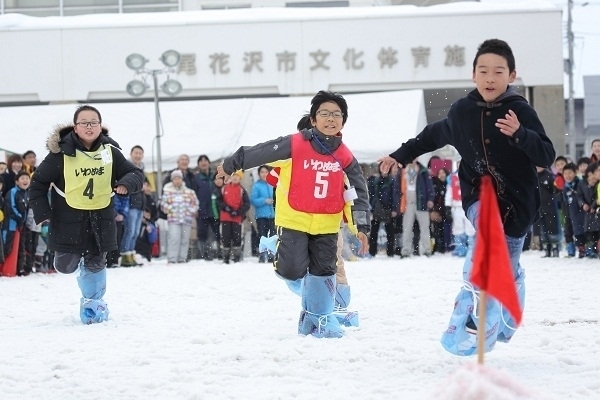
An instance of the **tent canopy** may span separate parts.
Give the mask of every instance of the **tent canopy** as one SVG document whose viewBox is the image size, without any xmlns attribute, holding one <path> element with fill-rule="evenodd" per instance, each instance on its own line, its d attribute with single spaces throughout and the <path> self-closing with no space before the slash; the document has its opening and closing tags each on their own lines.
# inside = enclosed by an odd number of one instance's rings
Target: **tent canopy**
<svg viewBox="0 0 600 400">
<path fill-rule="evenodd" d="M 310 97 L 255 98 L 191 101 L 160 101 L 161 124 L 164 132 L 160 140 L 163 170 L 173 169 L 179 155 L 186 154 L 190 156 L 190 166 L 195 167 L 198 155 L 205 154 L 213 161 L 230 155 L 242 145 L 248 146 L 293 133 L 298 121 L 310 108 Z M 384 154 L 388 154 L 422 130 L 426 124 L 423 90 L 401 91 L 345 95 L 349 108 L 349 117 L 343 131 L 345 142 L 361 163 L 372 163 Z M 22 154 L 27 150 L 35 151 L 40 163 L 47 153 L 45 146 L 46 138 L 56 125 L 72 122 L 72 116 L 78 104 L 13 107 L 0 107 L 0 113 L 3 147 Z M 108 103 L 95 105 L 102 114 L 103 123 L 109 130 L 110 136 L 119 143 L 127 157 L 133 145 L 141 145 L 145 151 L 145 165 L 147 171 L 156 170 L 156 122 L 154 104 L 150 102 L 132 103 Z"/>
</svg>

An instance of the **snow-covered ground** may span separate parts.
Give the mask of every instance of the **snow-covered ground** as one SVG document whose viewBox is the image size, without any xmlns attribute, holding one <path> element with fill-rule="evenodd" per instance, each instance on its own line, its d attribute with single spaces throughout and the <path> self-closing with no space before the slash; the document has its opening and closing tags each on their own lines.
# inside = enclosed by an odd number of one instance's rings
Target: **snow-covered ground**
<svg viewBox="0 0 600 400">
<path fill-rule="evenodd" d="M 107 300 L 111 313 L 109 322 L 98 325 L 82 326 L 78 317 L 79 292 L 74 275 L 53 274 L 0 279 L 0 398 L 4 400 L 20 399 L 333 399 L 600 399 L 600 260 L 542 259 L 539 252 L 526 252 L 521 259 L 527 273 L 527 298 L 523 324 L 510 344 L 498 344 L 493 352 L 487 354 L 485 368 L 478 368 L 475 357 L 461 358 L 445 352 L 438 341 L 448 321 L 460 283 L 462 260 L 443 254 L 429 258 L 389 259 L 383 256 L 346 264 L 353 293 L 352 307 L 360 311 L 361 327 L 349 329 L 341 340 L 298 336 L 296 332 L 301 302 L 274 275 L 270 264 L 258 264 L 254 258 L 232 265 L 201 261 L 171 266 L 160 260 L 139 268 L 109 270 Z"/>
</svg>

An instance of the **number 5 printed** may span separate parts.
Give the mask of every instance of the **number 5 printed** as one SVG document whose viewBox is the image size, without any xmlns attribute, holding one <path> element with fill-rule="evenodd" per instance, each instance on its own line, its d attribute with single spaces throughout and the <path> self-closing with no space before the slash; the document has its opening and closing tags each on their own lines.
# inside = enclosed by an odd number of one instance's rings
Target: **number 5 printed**
<svg viewBox="0 0 600 400">
<path fill-rule="evenodd" d="M 314 197 L 320 199 L 326 198 L 328 187 L 328 182 L 326 178 L 329 176 L 329 172 L 317 171 L 315 180 Z"/>
</svg>

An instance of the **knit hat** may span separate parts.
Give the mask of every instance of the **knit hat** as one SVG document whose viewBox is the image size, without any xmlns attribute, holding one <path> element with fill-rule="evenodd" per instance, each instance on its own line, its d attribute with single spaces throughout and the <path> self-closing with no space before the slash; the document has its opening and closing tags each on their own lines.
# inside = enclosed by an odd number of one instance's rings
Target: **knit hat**
<svg viewBox="0 0 600 400">
<path fill-rule="evenodd" d="M 176 169 L 171 172 L 171 179 L 178 177 L 183 179 L 183 174 L 180 170 Z"/>
</svg>

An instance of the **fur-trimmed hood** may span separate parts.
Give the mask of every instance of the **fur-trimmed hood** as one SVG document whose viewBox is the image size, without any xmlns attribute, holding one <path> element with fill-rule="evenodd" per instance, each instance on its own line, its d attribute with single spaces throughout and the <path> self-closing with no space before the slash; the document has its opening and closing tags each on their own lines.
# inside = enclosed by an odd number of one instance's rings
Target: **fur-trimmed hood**
<svg viewBox="0 0 600 400">
<path fill-rule="evenodd" d="M 74 132 L 74 124 L 62 124 L 57 126 L 47 139 L 46 146 L 51 153 L 63 153 L 70 156 L 74 156 L 77 149 L 87 151 Z M 100 135 L 94 144 L 91 150 L 95 150 L 102 144 L 109 144 L 120 149 L 119 144 L 111 138 L 109 137 L 109 133 L 107 128 L 103 126 Z"/>
</svg>

